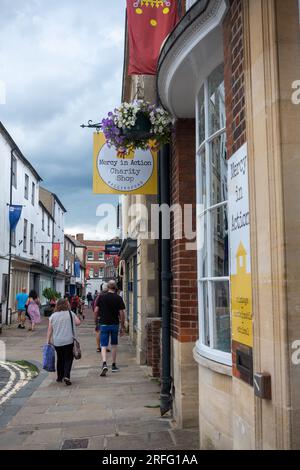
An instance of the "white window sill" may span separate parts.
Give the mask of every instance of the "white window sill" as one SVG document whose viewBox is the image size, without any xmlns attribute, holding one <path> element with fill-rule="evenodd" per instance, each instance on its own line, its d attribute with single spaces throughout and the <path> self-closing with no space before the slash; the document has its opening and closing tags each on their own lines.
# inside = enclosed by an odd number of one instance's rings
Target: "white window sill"
<svg viewBox="0 0 300 470">
<path fill-rule="evenodd" d="M 230 354 L 226 354 L 226 360 L 221 361 L 219 356 L 215 354 L 215 351 L 208 352 L 204 350 L 202 345 L 197 342 L 193 350 L 194 360 L 200 365 L 220 374 L 232 376 L 232 362 Z"/>
</svg>

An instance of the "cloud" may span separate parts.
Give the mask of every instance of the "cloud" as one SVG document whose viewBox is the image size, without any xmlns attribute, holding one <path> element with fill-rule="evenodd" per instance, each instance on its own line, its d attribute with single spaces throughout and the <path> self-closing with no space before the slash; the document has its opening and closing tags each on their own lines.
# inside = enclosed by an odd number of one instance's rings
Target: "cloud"
<svg viewBox="0 0 300 470">
<path fill-rule="evenodd" d="M 6 105 L 2 105 L 0 119 L 10 132 L 28 160 L 33 164 L 44 181 L 44 185 L 58 194 L 62 201 L 68 208 L 67 222 L 77 227 L 93 227 L 96 207 L 95 196 L 91 194 L 92 180 L 92 132 L 78 127 L 90 119 L 98 121 L 120 102 L 122 80 L 124 24 L 125 20 L 125 0 L 106 2 L 95 0 L 70 0 L 45 2 L 44 0 L 1 0 L 0 35 L 0 78 L 6 85 Z M 73 196 L 81 193 L 81 200 Z M 114 204 L 117 198 L 111 198 Z M 84 209 L 85 205 L 89 207 L 88 211 Z M 103 201 L 107 201 L 107 197 L 103 197 Z"/>
</svg>

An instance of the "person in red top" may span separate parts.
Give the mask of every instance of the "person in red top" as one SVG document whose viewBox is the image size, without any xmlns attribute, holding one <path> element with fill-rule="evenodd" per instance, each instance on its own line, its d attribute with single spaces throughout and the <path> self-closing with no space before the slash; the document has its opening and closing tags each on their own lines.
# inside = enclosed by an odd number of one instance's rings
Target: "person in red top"
<svg viewBox="0 0 300 470">
<path fill-rule="evenodd" d="M 79 297 L 76 295 L 72 297 L 71 300 L 70 305 L 71 303 L 71 310 L 76 314 L 78 313 L 79 301 Z"/>
</svg>

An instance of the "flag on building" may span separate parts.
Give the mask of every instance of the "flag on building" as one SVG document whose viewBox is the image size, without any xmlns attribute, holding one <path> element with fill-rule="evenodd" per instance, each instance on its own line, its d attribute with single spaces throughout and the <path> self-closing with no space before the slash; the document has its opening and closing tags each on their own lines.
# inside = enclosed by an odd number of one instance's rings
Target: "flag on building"
<svg viewBox="0 0 300 470">
<path fill-rule="evenodd" d="M 10 228 L 13 232 L 15 230 L 20 218 L 22 210 L 23 205 L 10 205 L 9 208 L 9 216 Z"/>
<path fill-rule="evenodd" d="M 132 0 L 127 0 L 127 15 L 128 27 L 129 49 L 129 59 L 128 74 L 131 75 L 135 74 L 140 75 L 156 75 L 157 63 L 162 44 L 166 38 L 175 26 L 178 20 L 177 5 L 177 0 L 171 0 L 167 1 L 159 0 L 142 0 L 138 1 Z"/>
<path fill-rule="evenodd" d="M 52 267 L 54 268 L 58 268 L 60 263 L 60 243 L 53 243 L 52 246 Z"/>
</svg>

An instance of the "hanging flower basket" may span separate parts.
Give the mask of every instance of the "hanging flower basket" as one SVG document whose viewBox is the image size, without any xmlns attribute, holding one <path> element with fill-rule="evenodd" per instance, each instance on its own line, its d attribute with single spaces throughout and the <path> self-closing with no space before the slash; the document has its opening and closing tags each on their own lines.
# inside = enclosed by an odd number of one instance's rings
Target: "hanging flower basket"
<svg viewBox="0 0 300 470">
<path fill-rule="evenodd" d="M 107 118 L 103 119 L 101 123 L 101 127 L 106 139 L 107 145 L 115 147 L 118 153 L 125 154 L 133 150 L 139 149 L 146 150 L 160 147 L 163 144 L 169 143 L 171 139 L 173 125 L 173 121 L 170 115 L 162 108 L 141 100 L 130 103 L 124 103 L 118 108 L 108 114 Z"/>
</svg>

